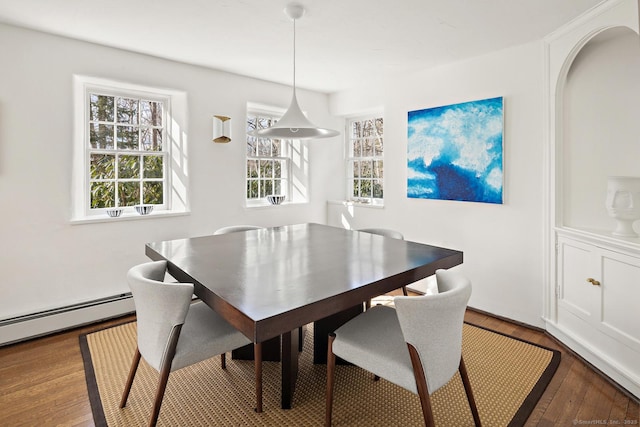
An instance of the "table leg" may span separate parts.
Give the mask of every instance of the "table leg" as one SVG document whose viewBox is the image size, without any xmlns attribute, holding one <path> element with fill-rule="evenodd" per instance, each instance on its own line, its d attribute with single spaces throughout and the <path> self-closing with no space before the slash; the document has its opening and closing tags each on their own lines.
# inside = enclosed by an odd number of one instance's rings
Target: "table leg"
<svg viewBox="0 0 640 427">
<path fill-rule="evenodd" d="M 281 364 L 281 375 L 282 379 L 281 386 L 281 405 L 282 409 L 291 409 L 298 371 L 299 345 L 299 341 L 300 333 L 298 329 L 293 330 L 282 335 Z"/>
<path fill-rule="evenodd" d="M 280 336 L 262 342 L 262 361 L 271 361 L 280 362 L 280 357 L 281 345 Z M 250 344 L 232 351 L 232 360 L 254 360 L 254 344 Z"/>
<path fill-rule="evenodd" d="M 346 310 L 324 318 L 314 322 L 314 351 L 313 364 L 326 364 L 327 359 L 328 341 L 328 334 L 333 332 L 345 323 L 363 312 L 363 306 L 361 303 Z M 345 361 L 338 357 L 336 363 L 341 364 L 345 364 Z"/>
</svg>

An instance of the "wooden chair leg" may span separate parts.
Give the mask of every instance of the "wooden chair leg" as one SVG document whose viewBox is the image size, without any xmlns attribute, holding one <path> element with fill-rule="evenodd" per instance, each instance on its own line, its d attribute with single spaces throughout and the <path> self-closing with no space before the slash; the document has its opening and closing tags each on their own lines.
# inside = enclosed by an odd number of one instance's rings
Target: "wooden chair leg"
<svg viewBox="0 0 640 427">
<path fill-rule="evenodd" d="M 124 408 L 128 399 L 129 394 L 138 368 L 141 357 L 138 347 L 136 348 L 132 363 L 128 377 L 120 404 L 120 408 Z"/>
<path fill-rule="evenodd" d="M 476 403 L 472 391 L 467 371 L 462 357 L 461 355 L 459 370 L 468 400 L 475 424 L 477 427 L 481 427 L 481 423 Z"/>
<path fill-rule="evenodd" d="M 183 325 L 177 325 L 173 327 L 168 340 L 166 357 L 164 358 L 164 362 L 160 369 L 160 377 L 152 412 L 149 423 L 149 427 L 153 427 L 156 425 L 168 380 L 179 337 Z"/>
<path fill-rule="evenodd" d="M 221 367 L 222 369 L 226 369 L 226 353 L 223 353 L 220 355 L 221 359 Z"/>
<path fill-rule="evenodd" d="M 406 296 L 408 296 L 408 292 L 406 286 L 402 286 L 403 295 Z"/>
<path fill-rule="evenodd" d="M 328 337 L 327 366 L 327 377 L 326 398 L 326 402 L 325 423 L 325 427 L 331 427 L 332 413 L 333 391 L 334 387 L 335 367 L 335 356 L 332 350 L 333 342 L 336 337 L 334 333 L 330 333 Z"/>
<path fill-rule="evenodd" d="M 255 411 L 258 413 L 262 413 L 262 343 L 254 343 L 254 363 L 256 387 L 256 407 Z"/>
<path fill-rule="evenodd" d="M 434 427 L 435 423 L 430 400 L 429 392 L 425 376 L 420 357 L 415 347 L 408 343 L 407 343 L 413 368 L 415 378 L 424 418 L 425 425 L 428 427 Z"/>
<path fill-rule="evenodd" d="M 153 407 L 151 417 L 149 422 L 149 426 L 152 427 L 156 425 L 164 395 L 168 381 L 169 375 L 171 371 L 171 363 L 170 361 L 162 367 L 160 374 L 159 382 Z"/>
</svg>

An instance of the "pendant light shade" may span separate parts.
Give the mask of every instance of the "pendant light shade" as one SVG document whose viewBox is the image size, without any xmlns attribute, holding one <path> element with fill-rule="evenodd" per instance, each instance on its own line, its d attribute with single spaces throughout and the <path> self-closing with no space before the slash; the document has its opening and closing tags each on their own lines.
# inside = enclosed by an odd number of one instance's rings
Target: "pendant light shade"
<svg viewBox="0 0 640 427">
<path fill-rule="evenodd" d="M 293 3 L 288 5 L 284 10 L 286 15 L 293 20 L 293 92 L 291 102 L 288 109 L 276 124 L 268 128 L 260 129 L 256 129 L 250 132 L 248 135 L 266 138 L 285 139 L 313 139 L 333 137 L 339 135 L 338 131 L 324 128 L 320 128 L 309 121 L 302 111 L 298 103 L 296 95 L 295 64 L 295 21 L 304 15 L 305 10 L 303 6 L 298 4 Z"/>
</svg>

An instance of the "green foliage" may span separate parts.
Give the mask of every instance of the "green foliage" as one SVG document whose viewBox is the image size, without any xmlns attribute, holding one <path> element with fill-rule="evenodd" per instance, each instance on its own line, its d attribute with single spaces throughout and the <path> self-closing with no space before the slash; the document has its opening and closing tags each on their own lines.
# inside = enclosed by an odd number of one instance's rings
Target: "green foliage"
<svg viewBox="0 0 640 427">
<path fill-rule="evenodd" d="M 144 156 L 144 178 L 163 178 L 163 156 Z"/>
<path fill-rule="evenodd" d="M 103 179 L 111 179 L 115 178 L 115 156 L 108 154 L 92 154 L 90 157 L 90 176 L 92 180 Z"/>
<path fill-rule="evenodd" d="M 132 206 L 140 204 L 140 183 L 133 181 L 119 181 L 118 184 L 118 206 Z"/>
<path fill-rule="evenodd" d="M 164 203 L 164 155 L 151 155 L 151 152 L 161 152 L 163 148 L 163 106 L 161 102 L 97 94 L 89 94 L 89 147 L 98 151 L 90 153 L 90 205 L 92 209 L 122 206 L 131 206 L 143 203 L 156 205 Z"/>
<path fill-rule="evenodd" d="M 258 199 L 274 194 L 280 194 L 287 187 L 283 187 L 282 182 L 286 177 L 286 160 L 276 158 L 283 156 L 283 140 L 275 139 L 256 138 L 251 136 L 247 136 L 247 176 L 246 199 Z M 257 129 L 268 128 L 277 122 L 276 118 L 254 115 L 248 115 L 247 120 L 247 132 Z"/>
<path fill-rule="evenodd" d="M 91 185 L 91 208 L 108 208 L 115 207 L 115 182 L 92 182 Z"/>
<path fill-rule="evenodd" d="M 382 158 L 383 154 L 383 117 L 361 120 L 354 120 L 349 123 L 349 140 L 350 162 L 352 174 L 352 199 L 383 199 L 383 191 L 384 165 Z"/>
<path fill-rule="evenodd" d="M 163 183 L 160 181 L 155 181 L 151 182 L 147 181 L 143 183 L 143 204 L 163 204 Z"/>
<path fill-rule="evenodd" d="M 135 155 L 119 155 L 118 158 L 118 179 L 134 179 L 140 177 L 140 156 Z"/>
</svg>

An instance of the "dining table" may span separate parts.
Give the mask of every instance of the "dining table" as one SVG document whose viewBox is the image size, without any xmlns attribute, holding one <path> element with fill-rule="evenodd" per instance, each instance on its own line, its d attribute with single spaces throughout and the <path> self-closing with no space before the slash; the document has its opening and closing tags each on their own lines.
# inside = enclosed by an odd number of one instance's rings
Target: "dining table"
<svg viewBox="0 0 640 427">
<path fill-rule="evenodd" d="M 315 223 L 306 223 L 272 227 L 219 235 L 209 235 L 146 243 L 145 254 L 153 260 L 167 260 L 169 274 L 179 282 L 194 283 L 194 294 L 260 347 L 265 342 L 278 338 L 281 354 L 281 407 L 287 409 L 292 407 L 298 368 L 301 328 L 314 324 L 314 363 L 322 363 L 326 360 L 327 334 L 362 311 L 363 302 L 433 275 L 437 269 L 447 269 L 463 263 L 462 251 Z"/>
</svg>

